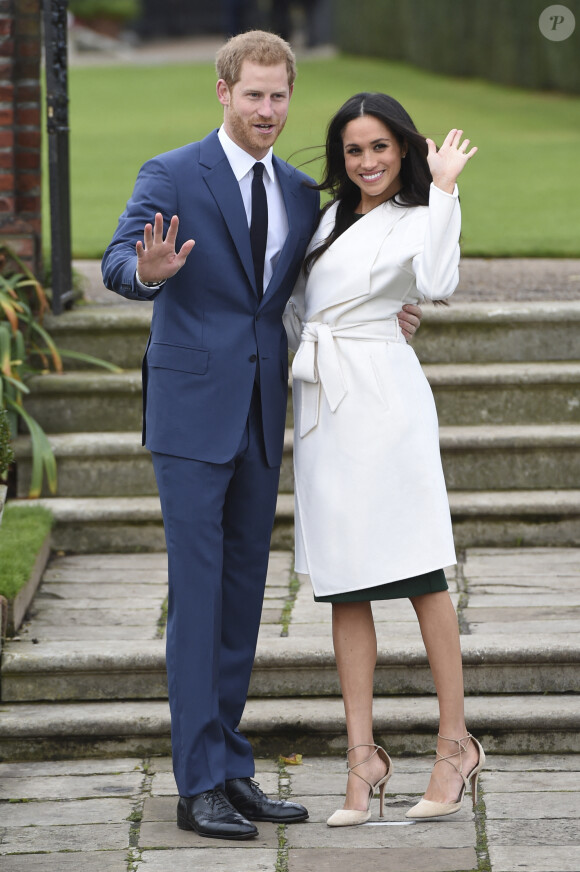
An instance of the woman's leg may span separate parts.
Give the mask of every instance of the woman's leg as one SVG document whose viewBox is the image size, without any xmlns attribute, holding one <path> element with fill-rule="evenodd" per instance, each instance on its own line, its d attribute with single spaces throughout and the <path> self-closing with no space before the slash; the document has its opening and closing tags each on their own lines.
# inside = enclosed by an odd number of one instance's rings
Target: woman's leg
<svg viewBox="0 0 580 872">
<path fill-rule="evenodd" d="M 372 716 L 373 692 L 373 678 L 377 655 L 377 646 L 374 622 L 370 602 L 333 603 L 333 643 L 345 710 L 349 749 L 362 744 L 348 754 L 349 767 L 366 759 L 372 754 L 373 737 Z M 359 778 L 352 774 L 348 779 L 344 808 L 365 810 L 368 805 L 369 787 Z M 377 783 L 386 773 L 385 763 L 376 755 L 366 764 L 358 767 L 355 771 L 372 784 Z"/>
<path fill-rule="evenodd" d="M 458 622 L 454 607 L 447 590 L 410 598 L 417 615 L 437 693 L 439 708 L 439 735 L 454 739 L 467 736 L 464 711 L 464 695 L 462 663 Z M 433 769 L 428 787 L 423 797 L 436 802 L 456 802 L 463 783 L 459 775 L 450 764 L 441 763 Z M 463 755 L 463 772 L 466 776 L 478 763 L 478 751 L 474 743 L 469 742 Z M 437 751 L 442 756 L 458 753 L 457 743 L 438 738 Z M 459 768 L 460 757 L 452 757 L 452 762 Z"/>
</svg>

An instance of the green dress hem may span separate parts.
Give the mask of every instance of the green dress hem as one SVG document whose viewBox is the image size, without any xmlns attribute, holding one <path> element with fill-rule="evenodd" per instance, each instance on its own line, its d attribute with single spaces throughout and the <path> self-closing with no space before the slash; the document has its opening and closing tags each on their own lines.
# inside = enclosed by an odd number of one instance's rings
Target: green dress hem
<svg viewBox="0 0 580 872">
<path fill-rule="evenodd" d="M 314 594 L 314 601 L 321 602 L 339 603 L 346 602 L 359 602 L 413 597 L 449 589 L 443 568 L 405 579 L 368 588 L 319 597 Z"/>
</svg>

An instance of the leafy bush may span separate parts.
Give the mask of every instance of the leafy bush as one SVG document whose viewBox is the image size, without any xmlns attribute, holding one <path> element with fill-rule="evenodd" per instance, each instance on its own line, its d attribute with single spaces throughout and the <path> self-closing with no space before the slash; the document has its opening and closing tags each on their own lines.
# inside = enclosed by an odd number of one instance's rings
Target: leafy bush
<svg viewBox="0 0 580 872">
<path fill-rule="evenodd" d="M 15 439 L 18 429 L 18 419 L 22 420 L 29 431 L 32 440 L 33 460 L 31 496 L 40 495 L 44 473 L 51 493 L 56 492 L 56 463 L 48 438 L 41 427 L 23 406 L 23 397 L 30 392 L 25 383 L 26 374 L 37 371 L 31 364 L 32 357 L 38 355 L 45 370 L 52 366 L 56 372 L 62 372 L 62 359 L 55 344 L 41 323 L 48 306 L 48 301 L 44 290 L 32 273 L 13 251 L 2 245 L 0 249 L 0 408 L 6 409 L 11 436 Z"/>
<path fill-rule="evenodd" d="M 14 454 L 11 443 L 10 434 L 10 430 L 7 413 L 5 409 L 0 408 L 0 483 L 4 481 L 9 468 L 14 458 Z"/>
<path fill-rule="evenodd" d="M 18 421 L 22 421 L 30 433 L 32 445 L 32 469 L 29 497 L 39 497 L 45 474 L 50 493 L 56 493 L 57 481 L 56 462 L 53 451 L 46 434 L 40 425 L 24 407 L 24 397 L 31 392 L 25 381 L 28 375 L 52 370 L 58 373 L 63 371 L 62 357 L 74 358 L 118 372 L 119 368 L 92 356 L 56 348 L 56 344 L 42 324 L 43 318 L 49 307 L 47 296 L 42 286 L 30 270 L 14 252 L 6 246 L 0 246 L 0 409 L 6 409 L 11 438 L 15 438 L 18 431 Z"/>
</svg>

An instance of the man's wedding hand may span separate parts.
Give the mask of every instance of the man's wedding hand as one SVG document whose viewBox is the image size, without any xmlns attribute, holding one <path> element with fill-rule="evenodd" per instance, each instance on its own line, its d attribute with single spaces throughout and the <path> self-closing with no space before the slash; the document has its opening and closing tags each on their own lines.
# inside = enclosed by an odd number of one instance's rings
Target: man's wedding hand
<svg viewBox="0 0 580 872">
<path fill-rule="evenodd" d="M 413 336 L 420 325 L 422 314 L 422 310 L 419 306 L 408 304 L 397 314 L 400 328 L 405 338 L 409 341 Z"/>
<path fill-rule="evenodd" d="M 179 219 L 175 214 L 171 219 L 165 240 L 163 238 L 163 215 L 158 212 L 155 216 L 154 226 L 146 224 L 144 230 L 144 242 L 138 241 L 136 245 L 136 251 L 138 260 L 137 269 L 139 279 L 144 282 L 162 282 L 176 274 L 184 264 L 195 244 L 193 239 L 188 240 L 182 245 L 180 251 L 176 252 L 175 245 L 179 224 Z"/>
</svg>

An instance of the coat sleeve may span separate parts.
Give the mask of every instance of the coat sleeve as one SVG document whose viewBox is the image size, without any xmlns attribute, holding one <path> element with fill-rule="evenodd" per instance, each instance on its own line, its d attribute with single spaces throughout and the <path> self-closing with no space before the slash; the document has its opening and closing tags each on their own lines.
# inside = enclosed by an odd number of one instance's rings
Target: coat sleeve
<svg viewBox="0 0 580 872">
<path fill-rule="evenodd" d="M 149 292 L 137 285 L 135 277 L 137 264 L 136 241 L 143 238 L 145 223 L 153 223 L 156 212 L 162 212 L 165 235 L 172 216 L 177 210 L 177 196 L 174 182 L 160 158 L 153 158 L 144 165 L 139 172 L 132 195 L 119 219 L 118 225 L 112 240 L 106 250 L 102 260 L 102 268 L 103 282 L 107 288 L 129 299 L 142 300 L 152 300 L 163 288 Z"/>
<path fill-rule="evenodd" d="M 451 195 L 431 184 L 424 241 L 421 252 L 413 257 L 412 264 L 416 279 L 417 288 L 422 297 L 432 300 L 443 299 L 450 297 L 458 285 L 460 252 L 459 241 L 461 226 L 461 217 L 457 185 Z"/>
<path fill-rule="evenodd" d="M 298 348 L 300 343 L 303 323 L 305 319 L 304 308 L 304 293 L 306 281 L 302 268 L 300 274 L 295 286 L 292 294 L 286 306 L 283 316 L 283 321 L 286 331 L 288 339 L 288 345 L 290 349 L 295 352 Z"/>
</svg>

